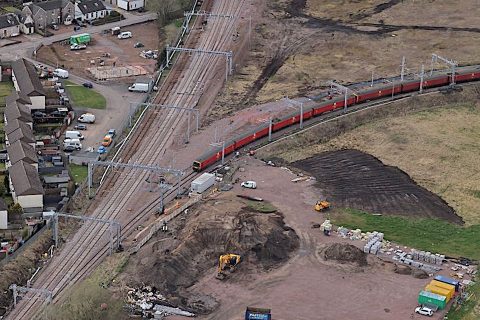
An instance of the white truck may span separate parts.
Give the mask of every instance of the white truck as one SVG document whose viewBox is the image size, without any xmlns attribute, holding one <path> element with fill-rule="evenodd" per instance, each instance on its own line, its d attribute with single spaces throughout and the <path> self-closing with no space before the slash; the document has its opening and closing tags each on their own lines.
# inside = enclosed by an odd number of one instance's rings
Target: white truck
<svg viewBox="0 0 480 320">
<path fill-rule="evenodd" d="M 75 139 L 84 140 L 84 136 L 78 131 L 66 131 L 65 134 L 65 138 L 68 139 Z"/>
<path fill-rule="evenodd" d="M 69 72 L 67 70 L 61 69 L 56 69 L 53 71 L 53 75 L 59 78 L 67 79 L 69 76 Z"/>
<path fill-rule="evenodd" d="M 191 182 L 191 192 L 202 193 L 213 185 L 214 185 L 215 181 L 215 175 L 210 173 L 203 173 L 202 175 Z"/>
<path fill-rule="evenodd" d="M 84 113 L 86 114 L 82 114 L 77 120 L 82 123 L 94 123 L 95 121 L 95 115 L 94 115 L 90 113 Z"/>
</svg>

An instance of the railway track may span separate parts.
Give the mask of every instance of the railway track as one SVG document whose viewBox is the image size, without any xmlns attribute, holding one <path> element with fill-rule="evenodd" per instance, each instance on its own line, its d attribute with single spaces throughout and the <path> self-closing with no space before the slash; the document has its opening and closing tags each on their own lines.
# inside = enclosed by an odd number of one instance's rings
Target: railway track
<svg viewBox="0 0 480 320">
<path fill-rule="evenodd" d="M 85 222 L 69 242 L 68 241 L 46 269 L 42 271 L 33 286 L 37 288 L 52 290 L 56 301 L 65 289 L 87 276 L 89 272 L 95 268 L 108 253 L 108 226 L 89 222 Z M 156 209 L 161 200 L 157 199 L 150 200 L 143 206 L 139 203 L 145 203 L 145 179 L 148 173 L 135 171 L 118 170 L 108 177 L 99 196 L 100 200 L 90 216 L 105 219 L 113 219 L 119 221 L 123 227 L 125 237 L 133 233 L 137 225 Z M 134 135 L 119 161 L 154 165 L 159 163 L 165 152 L 172 142 L 174 137 L 182 127 L 186 111 L 177 111 L 171 110 L 148 110 L 140 129 Z M 191 89 L 199 80 L 206 83 L 214 78 L 215 74 L 225 66 L 220 57 L 200 55 L 190 57 L 182 55 L 167 79 L 167 84 L 161 90 L 154 103 L 188 107 L 193 107 L 199 97 L 175 94 Z M 216 19 L 209 22 L 207 29 L 197 41 L 196 47 L 211 50 L 227 50 L 231 40 L 234 24 L 227 20 Z M 28 299 L 23 299 L 6 319 L 33 319 L 43 301 L 41 297 L 29 294 Z M 245 1 L 218 0 L 213 3 L 212 11 L 238 16 Z M 181 187 L 186 184 L 196 175 L 191 171 L 180 180 Z M 177 190 L 173 189 L 165 194 L 167 201 L 174 197 Z M 130 213 L 127 208 L 141 208 Z"/>
</svg>

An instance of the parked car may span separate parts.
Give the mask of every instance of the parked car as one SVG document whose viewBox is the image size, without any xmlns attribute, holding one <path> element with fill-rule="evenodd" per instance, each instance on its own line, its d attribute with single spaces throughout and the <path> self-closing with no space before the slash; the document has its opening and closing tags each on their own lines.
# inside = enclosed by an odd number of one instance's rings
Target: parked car
<svg viewBox="0 0 480 320">
<path fill-rule="evenodd" d="M 74 26 L 74 31 L 77 31 L 81 29 L 81 27 L 77 25 Z"/>
<path fill-rule="evenodd" d="M 53 24 L 48 27 L 54 30 L 58 30 L 60 28 L 55 24 Z"/>
<path fill-rule="evenodd" d="M 97 150 L 97 153 L 102 154 L 106 153 L 107 151 L 106 147 L 102 146 L 99 146 Z"/>
<path fill-rule="evenodd" d="M 93 84 L 90 82 L 85 82 L 84 84 L 83 82 L 83 86 L 87 88 L 93 88 Z"/>
<path fill-rule="evenodd" d="M 102 142 L 102 146 L 103 146 L 107 147 L 111 145 L 113 141 L 111 136 L 110 135 L 106 135 L 103 140 Z"/>
<path fill-rule="evenodd" d="M 87 130 L 87 126 L 84 124 L 78 124 L 74 126 L 74 129 L 79 130 Z"/>
<path fill-rule="evenodd" d="M 415 309 L 415 313 L 418 313 L 422 315 L 429 316 L 433 316 L 433 310 L 429 308 L 424 306 L 420 306 Z"/>
<path fill-rule="evenodd" d="M 70 46 L 70 50 L 80 50 L 85 49 L 88 47 L 84 44 L 73 44 Z"/>
<path fill-rule="evenodd" d="M 63 149 L 64 152 L 72 152 L 76 150 L 77 148 L 75 146 L 71 145 L 65 145 Z"/>
<path fill-rule="evenodd" d="M 126 32 L 121 32 L 121 33 L 117 35 L 118 39 L 125 39 L 132 38 L 132 33 L 129 31 L 124 31 Z"/>
<path fill-rule="evenodd" d="M 111 129 L 108 131 L 108 135 L 111 136 L 112 140 L 114 138 L 116 134 L 116 130 L 115 129 Z"/>
<path fill-rule="evenodd" d="M 36 111 L 32 114 L 33 118 L 42 118 L 46 117 L 46 113 L 40 111 Z"/>
<path fill-rule="evenodd" d="M 134 44 L 134 48 L 139 48 L 144 47 L 144 44 L 140 42 L 138 42 Z"/>
<path fill-rule="evenodd" d="M 256 182 L 254 181 L 246 181 L 241 183 L 241 187 L 252 189 L 256 189 Z"/>
<path fill-rule="evenodd" d="M 94 123 L 95 121 L 95 115 L 94 115 L 90 113 L 84 113 L 86 114 L 82 114 L 77 120 L 81 123 Z"/>
</svg>

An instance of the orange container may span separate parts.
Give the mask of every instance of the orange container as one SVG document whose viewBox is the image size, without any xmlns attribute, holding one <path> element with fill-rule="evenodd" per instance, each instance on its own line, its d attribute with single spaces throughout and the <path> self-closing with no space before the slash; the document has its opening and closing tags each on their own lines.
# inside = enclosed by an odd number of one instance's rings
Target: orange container
<svg viewBox="0 0 480 320">
<path fill-rule="evenodd" d="M 446 302 L 448 303 L 452 296 L 449 290 L 435 286 L 431 285 L 427 285 L 425 289 L 425 290 L 436 294 L 441 295 L 446 297 Z"/>
</svg>

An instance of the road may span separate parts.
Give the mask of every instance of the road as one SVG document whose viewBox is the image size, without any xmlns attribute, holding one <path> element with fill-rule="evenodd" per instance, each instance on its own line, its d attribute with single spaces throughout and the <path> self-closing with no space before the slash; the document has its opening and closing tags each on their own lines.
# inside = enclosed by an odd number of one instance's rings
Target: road
<svg viewBox="0 0 480 320">
<path fill-rule="evenodd" d="M 70 38 L 70 36 L 80 33 L 87 32 L 91 34 L 99 33 L 104 30 L 119 26 L 122 27 L 157 19 L 156 18 L 156 13 L 148 13 L 141 15 L 125 14 L 126 19 L 120 21 L 98 26 L 88 26 L 87 28 L 83 28 L 77 32 L 73 31 L 55 35 L 50 37 L 46 37 L 20 43 L 13 46 L 0 47 L 0 57 L 4 60 L 13 60 L 19 57 L 26 57 L 32 55 L 33 48 L 37 48 L 41 45 L 47 45 Z"/>
<path fill-rule="evenodd" d="M 108 253 L 108 230 L 105 225 L 88 222 L 83 224 L 75 235 L 65 243 L 61 251 L 40 274 L 33 284 L 34 288 L 44 288 L 52 291 L 57 302 L 63 291 L 87 276 L 102 260 Z M 121 223 L 124 237 L 134 232 L 138 225 L 158 208 L 158 194 L 146 192 L 150 187 L 146 181 L 151 177 L 147 172 L 133 170 L 127 171 L 115 169 L 100 190 L 91 212 L 91 216 L 103 219 L 113 219 Z M 172 142 L 175 135 L 184 133 L 187 112 L 168 109 L 148 111 L 142 124 L 129 142 L 128 146 L 121 156 L 119 161 L 154 165 L 159 163 Z M 160 90 L 156 103 L 193 108 L 200 97 L 196 95 L 180 95 L 176 92 L 186 92 L 200 82 L 205 83 L 205 87 L 211 87 L 224 78 L 215 74 L 224 74 L 225 62 L 224 57 L 213 56 L 204 54 L 191 56 L 182 54 L 176 63 L 164 85 Z M 205 31 L 191 34 L 185 45 L 208 50 L 228 51 L 231 46 L 236 23 L 225 19 L 215 19 L 210 21 Z M 6 319 L 32 319 L 43 302 L 41 297 L 31 295 L 27 299 L 23 299 Z M 245 4 L 245 0 L 216 0 L 211 10 L 213 12 L 239 16 Z M 216 94 L 214 91 L 207 94 Z M 170 199 L 175 195 L 171 193 Z"/>
</svg>

